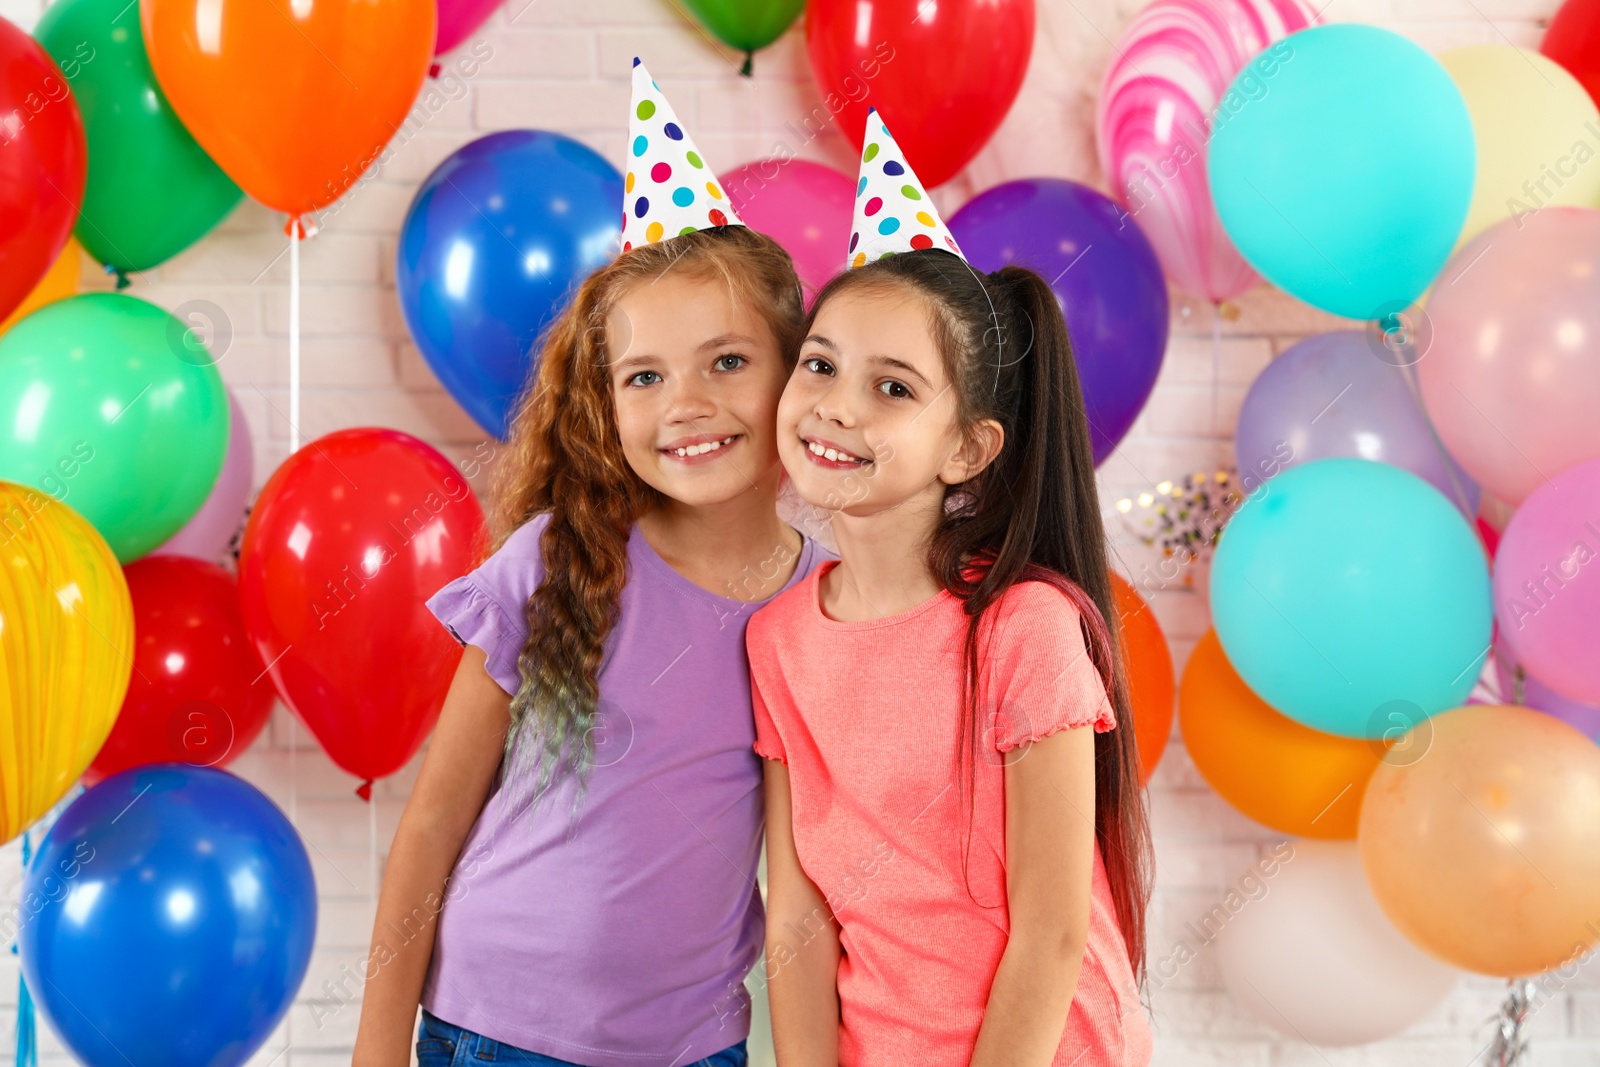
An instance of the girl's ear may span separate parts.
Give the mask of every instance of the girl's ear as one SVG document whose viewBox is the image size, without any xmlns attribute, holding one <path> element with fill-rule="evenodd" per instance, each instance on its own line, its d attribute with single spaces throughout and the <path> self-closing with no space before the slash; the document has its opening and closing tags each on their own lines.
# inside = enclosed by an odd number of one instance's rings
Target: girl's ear
<svg viewBox="0 0 1600 1067">
<path fill-rule="evenodd" d="M 997 458 L 1004 444 L 1004 430 L 1000 423 L 993 419 L 983 419 L 971 428 L 962 447 L 952 454 L 939 473 L 939 480 L 948 485 L 958 485 L 978 475 Z"/>
</svg>

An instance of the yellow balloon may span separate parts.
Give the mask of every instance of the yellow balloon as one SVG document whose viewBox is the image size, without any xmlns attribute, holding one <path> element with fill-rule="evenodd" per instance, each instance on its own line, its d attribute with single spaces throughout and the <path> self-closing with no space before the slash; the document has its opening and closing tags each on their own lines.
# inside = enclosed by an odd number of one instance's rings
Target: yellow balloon
<svg viewBox="0 0 1600 1067">
<path fill-rule="evenodd" d="M 131 598 L 122 569 L 103 537 L 74 509 L 33 488 L 0 480 L 0 841 L 9 841 L 49 810 L 82 774 L 109 735 L 129 685 L 134 635 Z"/>
<path fill-rule="evenodd" d="M 1470 209 L 1456 248 L 1490 226 L 1518 214 L 1551 205 L 1600 207 L 1600 111 L 1582 84 L 1561 66 L 1537 52 L 1500 44 L 1458 47 L 1437 56 L 1466 100 L 1476 139 L 1476 181 Z"/>
<path fill-rule="evenodd" d="M 81 247 L 74 237 L 69 237 L 67 242 L 49 269 L 24 300 L 0 325 L 1 335 L 23 317 L 45 305 L 77 293 L 82 252 Z"/>
<path fill-rule="evenodd" d="M 1600 746 L 1568 724 L 1541 712 L 1518 706 L 1472 705 L 1432 716 L 1406 734 L 1418 742 L 1392 748 L 1370 779 L 1362 804 L 1358 836 L 1364 871 L 1382 910 L 1412 942 L 1453 966 L 1487 975 L 1510 978 L 1537 974 L 1585 956 L 1600 935 Z"/>
</svg>

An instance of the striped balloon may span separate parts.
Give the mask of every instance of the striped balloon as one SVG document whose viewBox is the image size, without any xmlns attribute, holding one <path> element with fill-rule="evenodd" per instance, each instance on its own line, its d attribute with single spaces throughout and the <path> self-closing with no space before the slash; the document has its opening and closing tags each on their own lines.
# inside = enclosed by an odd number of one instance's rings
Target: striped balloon
<svg viewBox="0 0 1600 1067">
<path fill-rule="evenodd" d="M 82 774 L 107 738 L 129 685 L 132 668 L 133 618 L 130 593 L 121 568 L 104 538 L 74 509 L 35 489 L 0 480 L 0 842 L 9 841 L 50 809 Z"/>
<path fill-rule="evenodd" d="M 1172 284 L 1216 302 L 1238 295 L 1260 280 L 1228 238 L 1213 205 L 1206 173 L 1206 155 L 1214 114 L 1228 86 L 1250 60 L 1275 41 L 1316 23 L 1316 9 L 1301 0 L 1155 0 L 1134 18 L 1120 40 L 1097 101 L 1096 128 L 1100 162 L 1115 194 L 1151 240 Z"/>
</svg>

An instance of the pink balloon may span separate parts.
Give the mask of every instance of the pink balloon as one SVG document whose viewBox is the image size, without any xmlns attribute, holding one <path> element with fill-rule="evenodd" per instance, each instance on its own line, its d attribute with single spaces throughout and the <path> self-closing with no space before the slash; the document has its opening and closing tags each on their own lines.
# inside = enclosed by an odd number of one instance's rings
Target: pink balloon
<svg viewBox="0 0 1600 1067">
<path fill-rule="evenodd" d="M 1424 403 L 1448 451 L 1482 487 L 1515 505 L 1561 471 L 1600 455 L 1600 270 L 1600 210 L 1552 206 L 1491 226 L 1456 252 L 1438 278 L 1425 307 L 1433 338 L 1416 367 Z"/>
<path fill-rule="evenodd" d="M 440 56 L 452 50 L 483 24 L 499 5 L 500 0 L 438 0 L 435 56 Z"/>
<path fill-rule="evenodd" d="M 1495 557 L 1493 587 L 1499 635 L 1531 675 L 1558 694 L 1581 704 L 1600 705 L 1600 550 L 1600 458 L 1562 471 L 1530 494 L 1508 522 Z"/>
<path fill-rule="evenodd" d="M 854 179 L 828 166 L 804 160 L 770 159 L 738 167 L 720 177 L 735 211 L 748 226 L 777 240 L 790 254 L 806 291 L 806 305 L 827 280 L 843 269 L 846 257 L 843 251 L 850 234 L 854 196 Z"/>
<path fill-rule="evenodd" d="M 216 563 L 228 552 L 232 539 L 241 525 L 252 486 L 254 458 L 249 426 L 236 398 L 230 388 L 228 393 L 231 413 L 230 439 L 223 467 L 209 496 L 198 512 L 169 540 L 152 551 L 149 555 L 186 556 Z"/>
<path fill-rule="evenodd" d="M 1169 279 L 1179 287 L 1218 303 L 1246 290 L 1261 280 L 1232 245 L 1213 206 L 1205 167 L 1213 113 L 1230 84 L 1247 63 L 1271 43 L 1318 22 L 1315 8 L 1298 0 L 1154 0 L 1135 17 L 1124 32 L 1104 78 L 1097 103 L 1096 130 L 1101 166 L 1115 193 L 1150 239 Z"/>
</svg>

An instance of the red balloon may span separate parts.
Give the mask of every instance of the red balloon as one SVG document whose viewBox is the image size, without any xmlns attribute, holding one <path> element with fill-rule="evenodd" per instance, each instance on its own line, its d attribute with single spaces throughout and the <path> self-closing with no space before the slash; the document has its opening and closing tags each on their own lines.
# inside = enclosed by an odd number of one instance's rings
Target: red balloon
<svg viewBox="0 0 1600 1067">
<path fill-rule="evenodd" d="M 1581 83 L 1595 101 L 1600 106 L 1600 3 L 1595 0 L 1568 0 L 1553 17 L 1539 47 L 1540 52 L 1563 67 Z"/>
<path fill-rule="evenodd" d="M 86 773 L 89 785 L 131 767 L 172 760 L 202 766 L 223 766 L 252 744 L 267 722 L 276 697 L 245 631 L 235 576 L 217 565 L 192 558 L 173 556 L 144 558 L 123 568 L 133 604 L 135 645 L 131 681 L 113 729 Z"/>
<path fill-rule="evenodd" d="M 79 109 L 61 69 L 35 40 L 4 18 L 0 18 L 0 321 L 17 308 L 43 277 L 67 242 L 75 224 L 85 189 L 87 153 L 84 129 Z"/>
<path fill-rule="evenodd" d="M 392 429 L 355 427 L 324 436 L 297 451 L 276 470 L 263 489 L 246 525 L 240 559 L 240 584 L 245 624 L 278 692 L 339 767 L 365 780 L 359 792 L 366 797 L 371 780 L 394 773 L 409 761 L 435 723 L 460 657 L 460 648 L 423 602 L 441 587 L 471 569 L 483 530 L 483 512 L 470 487 L 446 458 L 419 439 Z"/>
<path fill-rule="evenodd" d="M 812 70 L 828 111 L 838 116 L 844 132 L 861 151 L 868 107 L 876 107 L 925 188 L 936 187 L 957 174 L 992 137 L 1020 90 L 1031 54 L 1035 23 L 1035 0 L 810 0 L 806 7 L 806 35 Z"/>
</svg>

